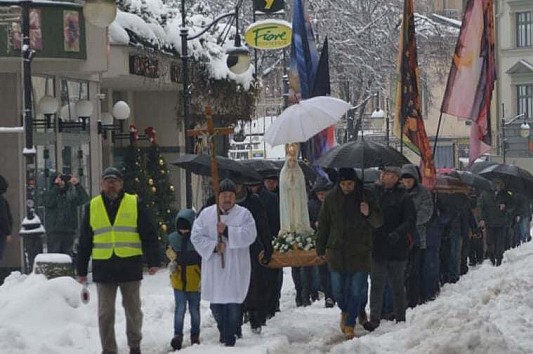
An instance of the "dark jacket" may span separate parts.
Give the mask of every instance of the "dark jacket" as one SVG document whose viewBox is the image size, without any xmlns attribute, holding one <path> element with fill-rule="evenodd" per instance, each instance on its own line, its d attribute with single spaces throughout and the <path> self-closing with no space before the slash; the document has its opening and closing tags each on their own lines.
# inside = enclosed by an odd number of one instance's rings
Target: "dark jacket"
<svg viewBox="0 0 533 354">
<path fill-rule="evenodd" d="M 412 233 L 416 226 L 416 211 L 412 199 L 402 186 L 397 185 L 390 189 L 386 189 L 381 185 L 375 185 L 374 190 L 380 206 L 383 216 L 383 225 L 374 231 L 374 236 L 373 259 L 380 261 L 400 261 L 407 260 Z"/>
<path fill-rule="evenodd" d="M 503 190 L 498 192 L 492 191 L 486 191 L 482 193 L 478 200 L 479 216 L 479 220 L 484 220 L 487 227 L 502 227 L 506 225 L 509 225 L 513 218 L 514 213 L 512 195 L 507 191 Z M 501 211 L 499 205 L 504 203 L 505 209 Z"/>
<path fill-rule="evenodd" d="M 412 198 L 416 211 L 416 228 L 417 232 L 414 233 L 414 245 L 422 249 L 426 249 L 426 227 L 432 216 L 434 207 L 431 194 L 427 188 L 421 184 L 420 177 L 416 166 L 411 164 L 403 166 L 401 171 L 402 177 L 409 176 L 415 179 L 415 185 L 410 189 L 406 191 Z"/>
<path fill-rule="evenodd" d="M 159 267 L 160 263 L 159 258 L 159 247 L 157 233 L 157 229 L 152 215 L 139 199 L 137 206 L 138 207 L 137 228 L 142 243 L 143 255 L 123 258 L 113 255 L 109 260 L 93 260 L 92 264 L 93 278 L 94 282 L 100 282 L 104 283 L 136 281 L 143 279 L 143 256 L 149 267 Z M 90 210 L 89 203 L 84 207 L 84 211 L 82 219 L 80 239 L 78 247 L 77 268 L 77 272 L 79 276 L 86 276 L 88 272 L 88 263 L 92 253 L 93 245 L 93 231 L 90 225 Z M 110 200 L 102 193 L 107 213 L 111 223 L 114 223 L 124 193 L 123 191 L 115 201 Z"/>
<path fill-rule="evenodd" d="M 267 190 L 263 187 L 261 187 L 257 194 L 265 207 L 268 221 L 268 227 L 270 231 L 270 236 L 274 237 L 278 235 L 280 228 L 280 220 L 279 209 L 280 211 L 278 196 L 274 193 Z"/>
<path fill-rule="evenodd" d="M 4 177 L 0 175 L 0 238 L 4 238 L 7 236 L 12 234 L 12 230 L 13 220 L 8 201 L 5 199 L 4 195 L 8 188 L 8 184 Z"/>
<path fill-rule="evenodd" d="M 177 230 L 177 226 L 181 219 L 186 220 L 190 227 L 189 230 L 192 230 L 193 223 L 196 215 L 192 209 L 181 209 L 178 213 L 175 219 L 176 227 L 176 231 L 172 232 L 168 238 L 169 244 L 176 256 L 176 270 L 170 275 L 173 288 L 182 291 L 200 291 L 201 258 L 194 248 L 190 239 L 190 232 L 183 234 Z"/>
<path fill-rule="evenodd" d="M 348 195 L 344 194 L 338 185 L 328 194 L 320 210 L 316 249 L 318 255 L 326 255 L 329 266 L 333 271 L 344 272 L 369 272 L 371 267 L 372 235 L 374 230 L 382 225 L 382 214 L 378 204 L 370 191 L 361 189 L 360 182 L 357 182 L 355 192 Z M 370 212 L 368 217 L 363 216 L 360 211 L 360 203 L 364 200 L 369 204 Z"/>
<path fill-rule="evenodd" d="M 56 184 L 52 184 L 49 189 L 45 193 L 43 197 L 43 202 L 45 209 L 45 229 L 48 234 L 74 234 L 78 226 L 78 207 L 88 202 L 89 197 L 86 191 L 79 183 L 75 186 L 67 183 L 64 188 L 59 188 Z M 52 180 L 55 180 L 55 175 Z"/>
</svg>

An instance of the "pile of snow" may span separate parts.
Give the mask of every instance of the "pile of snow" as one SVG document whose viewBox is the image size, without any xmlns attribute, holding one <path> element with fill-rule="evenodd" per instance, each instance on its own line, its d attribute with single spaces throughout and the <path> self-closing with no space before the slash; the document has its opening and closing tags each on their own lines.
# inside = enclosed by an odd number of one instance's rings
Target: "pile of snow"
<svg viewBox="0 0 533 354">
<path fill-rule="evenodd" d="M 345 342 L 338 328 L 339 309 L 325 309 L 321 300 L 308 308 L 296 308 L 294 302 L 294 289 L 289 269 L 285 269 L 284 286 L 282 290 L 281 312 L 268 322 L 260 335 L 252 334 L 247 324 L 243 328 L 243 339 L 238 340 L 235 348 L 224 348 L 218 342 L 218 333 L 207 303 L 202 302 L 201 345 L 191 347 L 188 340 L 189 318 L 187 318 L 183 353 L 301 354 L 330 353 L 431 353 L 438 354 L 461 353 L 483 353 L 508 354 L 531 353 L 533 343 L 533 242 L 505 253 L 503 265 L 495 268 L 487 262 L 473 269 L 456 284 L 445 286 L 437 300 L 407 311 L 407 323 L 383 322 L 377 330 L 370 334 L 358 325 L 356 329 L 357 338 Z M 2 353 L 17 354 L 49 353 L 60 354 L 95 354 L 100 352 L 97 322 L 97 303 L 95 285 L 89 284 L 92 297 L 88 305 L 82 304 L 80 298 L 81 285 L 71 278 L 65 277 L 47 280 L 41 275 L 24 275 L 13 272 L 0 288 L 0 340 Z M 144 353 L 171 353 L 170 340 L 173 334 L 173 296 L 166 269 L 153 276 L 146 276 L 142 286 L 142 304 L 144 317 L 142 349 Z M 116 321 L 116 334 L 121 353 L 128 353 L 125 331 L 125 319 L 118 295 Z"/>
</svg>

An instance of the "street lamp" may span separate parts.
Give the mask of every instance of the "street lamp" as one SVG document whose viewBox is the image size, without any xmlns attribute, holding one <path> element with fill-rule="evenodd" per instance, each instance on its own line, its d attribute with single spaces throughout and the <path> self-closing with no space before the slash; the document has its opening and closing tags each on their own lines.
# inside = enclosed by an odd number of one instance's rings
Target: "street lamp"
<svg viewBox="0 0 533 354">
<path fill-rule="evenodd" d="M 218 17 L 199 32 L 189 37 L 189 30 L 186 26 L 186 13 L 185 0 L 181 1 L 181 10 L 182 22 L 180 30 L 181 44 L 182 78 L 182 86 L 183 112 L 185 144 L 185 152 L 188 154 L 194 154 L 192 137 L 187 136 L 187 130 L 193 128 L 190 123 L 189 80 L 188 65 L 189 61 L 188 50 L 188 41 L 199 38 L 213 26 L 221 20 L 228 17 L 235 17 L 238 21 L 238 6 L 236 6 L 235 11 L 231 13 L 224 14 Z M 249 51 L 241 45 L 240 35 L 238 33 L 238 24 L 237 26 L 237 33 L 235 39 L 234 47 L 228 49 L 226 53 L 228 56 L 227 61 L 228 69 L 238 76 L 248 70 L 250 63 Z M 185 185 L 186 191 L 186 208 L 192 208 L 192 183 L 190 171 L 186 171 Z"/>
<path fill-rule="evenodd" d="M 526 115 L 523 112 L 509 119 L 502 118 L 502 159 L 503 163 L 506 163 L 506 153 L 508 146 L 506 139 L 505 131 L 507 126 L 513 123 L 518 119 L 523 118 L 523 122 L 520 126 L 520 131 L 519 133 L 522 138 L 528 138 L 530 134 L 530 125 L 528 124 Z"/>
<path fill-rule="evenodd" d="M 33 142 L 33 125 L 32 96 L 32 76 L 31 65 L 35 52 L 31 47 L 30 38 L 30 11 L 32 4 L 32 0 L 23 0 L 18 3 L 21 9 L 21 56 L 23 63 L 22 67 L 24 114 L 24 122 L 25 144 L 23 151 L 23 156 L 25 157 L 26 179 L 26 215 L 23 220 L 19 234 L 24 237 L 30 237 L 35 238 L 43 236 L 45 232 L 44 228 L 39 217 L 35 212 L 36 165 L 35 166 L 36 149 Z M 101 27 L 105 27 L 113 21 L 116 15 L 116 6 L 114 0 L 87 0 L 84 6 L 84 13 L 87 19 L 95 19 L 92 23 Z M 29 263 L 27 266 L 32 267 Z M 101 19 L 99 23 L 97 19 Z"/>
</svg>

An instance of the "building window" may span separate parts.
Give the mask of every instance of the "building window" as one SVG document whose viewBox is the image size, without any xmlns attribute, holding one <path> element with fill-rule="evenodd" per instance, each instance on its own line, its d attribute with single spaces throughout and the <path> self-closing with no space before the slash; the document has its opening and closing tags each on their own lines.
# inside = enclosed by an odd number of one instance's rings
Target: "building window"
<svg viewBox="0 0 533 354">
<path fill-rule="evenodd" d="M 528 119 L 532 117 L 533 109 L 533 84 L 529 84 L 525 85 L 517 85 L 517 114 L 524 114 Z"/>
<path fill-rule="evenodd" d="M 529 11 L 525 12 L 516 12 L 516 47 L 528 47 L 532 45 L 532 38 L 533 28 L 532 13 Z"/>
</svg>

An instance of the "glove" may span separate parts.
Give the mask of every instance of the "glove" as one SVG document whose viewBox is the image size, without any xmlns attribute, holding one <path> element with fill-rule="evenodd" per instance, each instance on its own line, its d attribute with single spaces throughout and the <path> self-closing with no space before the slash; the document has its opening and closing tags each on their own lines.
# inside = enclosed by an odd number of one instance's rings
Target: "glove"
<svg viewBox="0 0 533 354">
<path fill-rule="evenodd" d="M 167 267 L 170 273 L 172 273 L 176 272 L 177 267 L 177 263 L 174 261 L 170 262 L 169 261 L 168 267 Z"/>
<path fill-rule="evenodd" d="M 392 232 L 388 234 L 387 239 L 390 245 L 395 244 L 400 240 L 400 234 L 396 232 Z"/>
<path fill-rule="evenodd" d="M 269 264 L 271 260 L 271 256 L 272 256 L 271 254 L 267 254 L 265 253 L 261 259 L 260 262 L 263 265 L 267 265 Z"/>
</svg>

